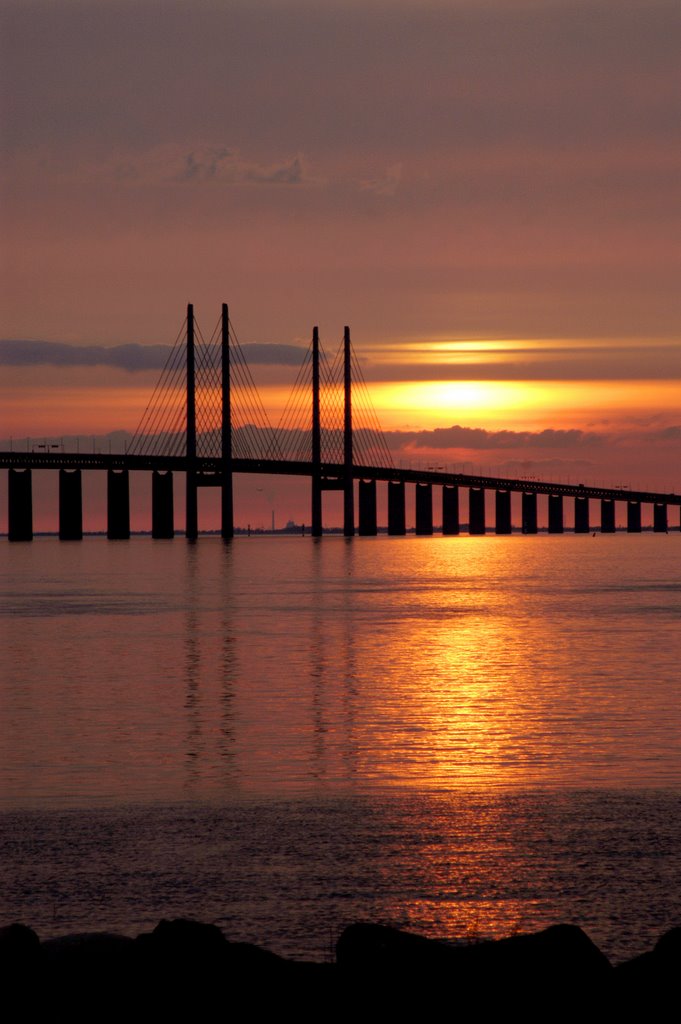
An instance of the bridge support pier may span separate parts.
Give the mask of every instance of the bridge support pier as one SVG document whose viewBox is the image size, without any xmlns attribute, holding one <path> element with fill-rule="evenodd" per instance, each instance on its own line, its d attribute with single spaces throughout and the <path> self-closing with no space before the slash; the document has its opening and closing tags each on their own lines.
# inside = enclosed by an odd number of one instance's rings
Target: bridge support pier
<svg viewBox="0 0 681 1024">
<path fill-rule="evenodd" d="M 405 485 L 403 481 L 388 481 L 388 534 L 396 536 L 404 536 L 406 532 L 405 497 Z"/>
<path fill-rule="evenodd" d="M 32 493 L 32 473 L 31 469 L 21 470 L 10 468 L 8 479 L 8 540 L 13 541 L 33 541 Z"/>
<path fill-rule="evenodd" d="M 495 530 L 496 534 L 511 534 L 512 530 L 511 515 L 511 491 L 497 490 L 495 496 Z"/>
<path fill-rule="evenodd" d="M 522 532 L 525 534 L 537 534 L 538 528 L 537 505 L 537 494 L 534 492 L 522 492 Z"/>
<path fill-rule="evenodd" d="M 173 475 L 171 471 L 164 473 L 154 470 L 152 474 L 152 539 L 172 539 L 174 535 L 174 510 Z"/>
<path fill-rule="evenodd" d="M 664 533 L 668 532 L 667 504 L 663 503 L 656 503 L 653 507 L 653 526 L 654 532 L 660 532 Z"/>
<path fill-rule="evenodd" d="M 562 534 L 564 530 L 563 519 L 563 500 L 562 495 L 549 494 L 548 499 L 548 533 Z"/>
<path fill-rule="evenodd" d="M 83 533 L 82 524 L 82 474 L 80 469 L 69 471 L 60 468 L 59 473 L 59 540 L 82 540 Z"/>
<path fill-rule="evenodd" d="M 574 533 L 587 533 L 590 531 L 589 516 L 589 501 L 587 497 L 576 496 L 574 500 Z"/>
<path fill-rule="evenodd" d="M 221 537 L 224 539 L 231 539 L 234 535 L 233 510 L 233 486 L 231 464 L 229 469 L 223 469 L 222 475 L 221 494 Z"/>
<path fill-rule="evenodd" d="M 483 488 L 469 488 L 469 533 L 472 535 L 484 535 L 486 530 L 485 515 L 485 492 Z"/>
<path fill-rule="evenodd" d="M 601 533 L 615 533 L 616 529 L 615 518 L 615 503 L 613 499 L 601 499 Z"/>
<path fill-rule="evenodd" d="M 112 540 L 126 540 L 130 538 L 129 476 L 129 470 L 115 471 L 110 468 L 107 472 L 107 539 Z"/>
<path fill-rule="evenodd" d="M 639 501 L 630 501 L 627 502 L 627 532 L 632 533 L 641 533 L 641 505 Z"/>
<path fill-rule="evenodd" d="M 377 536 L 376 480 L 370 480 L 366 481 L 360 479 L 359 484 L 359 535 L 364 536 Z"/>
<path fill-rule="evenodd" d="M 313 473 L 311 484 L 311 536 L 316 537 L 321 537 L 323 533 L 322 510 L 322 482 L 319 473 Z"/>
<path fill-rule="evenodd" d="M 351 537 L 355 535 L 354 503 L 354 483 L 352 478 L 345 478 L 343 489 L 343 534 L 347 537 Z"/>
<path fill-rule="evenodd" d="M 458 535 L 460 530 L 459 517 L 459 492 L 457 486 L 444 484 L 442 488 L 442 529 L 443 535 Z"/>
<path fill-rule="evenodd" d="M 415 531 L 416 535 L 431 536 L 433 533 L 432 490 L 432 484 L 428 483 L 417 483 L 415 487 Z"/>
<path fill-rule="evenodd" d="M 198 537 L 198 489 L 196 476 L 196 472 L 192 470 L 188 470 L 186 474 L 186 504 L 185 533 L 187 540 L 196 540 Z"/>
</svg>

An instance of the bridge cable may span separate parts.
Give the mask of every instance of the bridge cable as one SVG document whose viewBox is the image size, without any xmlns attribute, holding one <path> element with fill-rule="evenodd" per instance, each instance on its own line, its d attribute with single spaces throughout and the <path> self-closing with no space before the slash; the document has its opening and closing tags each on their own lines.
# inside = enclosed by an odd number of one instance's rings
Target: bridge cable
<svg viewBox="0 0 681 1024">
<path fill-rule="evenodd" d="M 233 345 L 231 351 L 235 357 L 230 360 L 230 367 L 234 367 L 236 380 L 248 395 L 255 424 L 243 424 L 250 429 L 248 435 L 259 457 L 276 457 L 281 455 L 277 438 L 264 408 L 244 354 L 232 323 L 230 321 L 230 335 Z M 259 441 L 258 430 L 262 433 L 265 446 L 263 455 Z"/>
<path fill-rule="evenodd" d="M 312 359 L 311 346 L 305 354 L 277 427 L 282 453 L 286 459 L 296 458 L 302 461 L 311 459 L 311 432 L 305 423 L 305 419 L 311 420 L 311 412 L 309 405 L 310 372 Z"/>
<path fill-rule="evenodd" d="M 181 357 L 185 349 L 185 344 L 180 342 L 186 330 L 186 317 L 171 348 L 159 379 L 152 393 L 130 444 L 129 450 L 137 449 L 137 454 L 146 454 L 158 447 L 159 437 L 153 435 L 158 429 L 159 421 L 163 420 L 163 415 L 176 390 L 176 383 Z"/>
</svg>

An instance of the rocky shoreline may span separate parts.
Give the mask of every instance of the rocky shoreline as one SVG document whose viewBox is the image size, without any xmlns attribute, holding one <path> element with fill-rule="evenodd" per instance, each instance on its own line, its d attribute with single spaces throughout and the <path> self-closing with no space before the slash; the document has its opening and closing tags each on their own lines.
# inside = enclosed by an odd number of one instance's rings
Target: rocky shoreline
<svg viewBox="0 0 681 1024">
<path fill-rule="evenodd" d="M 614 967 L 585 933 L 575 926 L 557 925 L 536 933 L 465 945 L 430 939 L 385 926 L 360 923 L 348 927 L 338 939 L 334 963 L 293 962 L 252 944 L 229 941 L 217 926 L 189 920 L 162 920 L 153 931 L 132 937 L 104 932 L 68 935 L 41 941 L 35 931 L 19 923 L 0 928 L 0 970 L 5 981 L 5 998 L 19 1010 L 14 1019 L 44 1015 L 53 1020 L 148 1020 L 167 1015 L 206 1019 L 255 1020 L 286 1013 L 298 1020 L 335 1020 L 359 1014 L 364 1019 L 438 1019 L 465 1011 L 482 1013 L 515 1010 L 529 1015 L 642 1010 L 648 1020 L 674 1012 L 681 972 L 681 926 L 664 934 L 651 951 Z"/>
</svg>

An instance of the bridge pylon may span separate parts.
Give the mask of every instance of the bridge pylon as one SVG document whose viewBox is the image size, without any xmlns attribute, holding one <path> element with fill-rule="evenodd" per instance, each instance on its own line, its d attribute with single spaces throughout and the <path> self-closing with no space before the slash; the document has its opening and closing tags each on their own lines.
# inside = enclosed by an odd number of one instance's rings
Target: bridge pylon
<svg viewBox="0 0 681 1024">
<path fill-rule="evenodd" d="M 233 475 L 232 452 L 231 395 L 229 332 L 229 311 L 227 303 L 222 303 L 221 333 L 221 471 L 222 475 L 221 494 L 221 535 L 225 540 L 234 537 L 233 509 Z"/>
<path fill-rule="evenodd" d="M 354 536 L 355 531 L 354 520 L 353 451 L 352 422 L 352 381 L 350 327 L 345 326 L 344 332 L 344 473 L 343 493 L 344 523 L 343 530 L 344 536 Z"/>
<path fill-rule="evenodd" d="M 221 340 L 220 379 L 221 398 L 220 409 L 220 470 L 218 474 L 213 473 L 205 474 L 200 471 L 200 461 L 197 456 L 196 370 L 195 325 L 193 303 L 187 306 L 186 357 L 186 516 L 185 535 L 188 540 L 196 540 L 198 536 L 198 487 L 203 486 L 221 486 L 221 536 L 226 539 L 234 537 L 233 510 L 233 470 L 229 335 L 230 329 L 228 305 L 223 302 L 221 316 Z M 205 352 L 202 357 L 205 377 Z"/>
<path fill-rule="evenodd" d="M 187 462 L 186 477 L 186 504 L 185 535 L 188 540 L 196 540 L 198 536 L 198 511 L 196 447 L 196 417 L 194 307 L 190 302 L 187 307 L 186 366 L 186 458 Z"/>
<path fill-rule="evenodd" d="M 319 332 L 318 326 L 314 326 L 312 340 L 312 468 L 311 491 L 311 532 L 313 537 L 321 537 L 323 532 L 322 521 L 322 482 L 321 459 L 321 425 L 320 402 L 320 365 Z"/>
</svg>

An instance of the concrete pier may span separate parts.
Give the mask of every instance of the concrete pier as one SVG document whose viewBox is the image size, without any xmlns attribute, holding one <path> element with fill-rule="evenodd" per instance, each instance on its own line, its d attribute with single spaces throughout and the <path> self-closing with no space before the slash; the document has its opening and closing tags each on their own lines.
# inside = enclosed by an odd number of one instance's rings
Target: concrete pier
<svg viewBox="0 0 681 1024">
<path fill-rule="evenodd" d="M 174 535 L 174 509 L 173 474 L 169 471 L 165 473 L 158 471 L 153 471 L 152 476 L 152 538 L 157 539 L 172 539 Z"/>
<path fill-rule="evenodd" d="M 637 501 L 627 501 L 627 532 L 632 533 L 641 533 L 641 503 Z"/>
<path fill-rule="evenodd" d="M 442 529 L 443 535 L 458 535 L 460 531 L 459 516 L 459 492 L 458 487 L 451 485 L 444 485 L 442 488 Z"/>
<path fill-rule="evenodd" d="M 601 499 L 601 533 L 614 533 L 616 529 L 615 516 L 615 502 L 610 499 Z"/>
<path fill-rule="evenodd" d="M 522 532 L 525 534 L 536 534 L 538 529 L 537 504 L 537 494 L 533 492 L 522 492 Z"/>
<path fill-rule="evenodd" d="M 389 535 L 401 536 L 405 535 L 406 531 L 405 498 L 405 485 L 403 481 L 388 481 L 388 531 Z"/>
<path fill-rule="evenodd" d="M 198 538 L 198 494 L 197 475 L 193 470 L 188 470 L 186 474 L 185 513 L 185 535 L 188 540 L 195 540 Z"/>
<path fill-rule="evenodd" d="M 23 470 L 9 469 L 8 480 L 8 537 L 10 541 L 31 541 L 33 537 L 32 492 L 32 473 L 30 469 Z"/>
<path fill-rule="evenodd" d="M 512 533 L 511 512 L 511 491 L 496 490 L 495 495 L 495 533 L 505 535 Z"/>
<path fill-rule="evenodd" d="M 550 494 L 548 497 L 548 533 L 561 534 L 564 532 L 563 510 L 563 499 L 561 494 Z"/>
<path fill-rule="evenodd" d="M 432 485 L 417 483 L 415 489 L 415 533 L 418 535 L 433 535 L 432 493 Z"/>
<path fill-rule="evenodd" d="M 59 540 L 82 540 L 83 533 L 82 522 L 82 474 L 80 469 L 69 471 L 60 468 L 59 473 Z"/>
<path fill-rule="evenodd" d="M 130 538 L 129 471 L 128 470 L 116 471 L 109 469 L 107 473 L 107 537 L 111 540 L 126 540 Z"/>
<path fill-rule="evenodd" d="M 376 480 L 359 480 L 359 529 L 358 531 L 360 536 L 377 536 Z"/>
<path fill-rule="evenodd" d="M 661 503 L 657 503 L 653 505 L 653 528 L 655 533 L 664 533 L 668 532 L 667 504 Z"/>
<path fill-rule="evenodd" d="M 485 520 L 485 492 L 483 488 L 469 488 L 469 533 L 472 535 L 484 535 L 486 527 Z"/>
<path fill-rule="evenodd" d="M 574 533 L 586 533 L 590 532 L 589 512 L 589 502 L 588 498 L 576 496 L 574 500 Z"/>
</svg>

